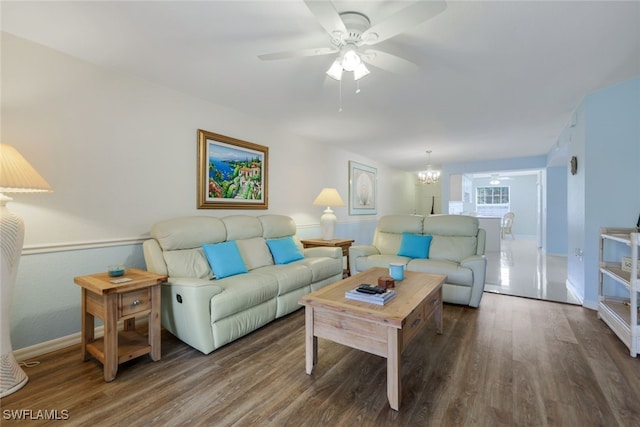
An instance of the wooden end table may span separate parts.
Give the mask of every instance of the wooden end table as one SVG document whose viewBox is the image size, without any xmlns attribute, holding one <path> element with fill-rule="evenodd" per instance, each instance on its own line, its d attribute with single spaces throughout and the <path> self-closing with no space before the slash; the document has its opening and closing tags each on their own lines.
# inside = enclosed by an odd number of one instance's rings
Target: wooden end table
<svg viewBox="0 0 640 427">
<path fill-rule="evenodd" d="M 343 257 L 346 257 L 346 268 L 343 272 L 343 277 L 347 277 L 350 276 L 349 255 L 349 248 L 355 240 L 351 239 L 341 239 L 337 238 L 332 240 L 314 239 L 310 239 L 300 240 L 304 248 L 323 247 L 339 247 L 342 249 Z"/>
<path fill-rule="evenodd" d="M 75 277 L 73 282 L 82 287 L 81 305 L 82 309 L 82 328 L 81 345 L 82 357 L 86 362 L 92 355 L 103 364 L 105 381 L 110 382 L 115 378 L 119 364 L 149 353 L 153 361 L 161 360 L 160 323 L 160 283 L 167 281 L 167 276 L 152 273 L 137 269 L 127 269 L 124 275 L 119 277 L 111 277 L 106 273 Z M 148 315 L 148 337 L 135 331 L 135 316 Z M 94 338 L 95 316 L 104 322 L 104 336 L 101 340 Z M 124 330 L 118 334 L 118 324 L 119 320 L 124 320 Z M 124 278 L 132 280 L 119 283 L 112 283 Z"/>
<path fill-rule="evenodd" d="M 377 278 L 388 274 L 387 268 L 372 268 L 318 290 L 300 298 L 298 303 L 305 306 L 305 325 L 306 371 L 310 376 L 318 359 L 318 337 L 387 358 L 387 395 L 391 408 L 398 411 L 401 403 L 401 355 L 409 344 L 425 326 L 429 318 L 433 316 L 435 320 L 436 332 L 441 335 L 443 331 L 442 311 L 443 311 L 442 286 L 447 276 L 443 275 L 406 271 L 404 280 L 396 282 L 396 297 L 382 306 L 344 298 L 345 292 L 353 289 L 364 283 L 377 283 Z"/>
</svg>

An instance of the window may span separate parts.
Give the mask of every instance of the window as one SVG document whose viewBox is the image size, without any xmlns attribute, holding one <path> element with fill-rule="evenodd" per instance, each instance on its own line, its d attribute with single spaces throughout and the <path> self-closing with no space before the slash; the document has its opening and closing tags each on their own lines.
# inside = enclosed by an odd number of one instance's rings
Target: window
<svg viewBox="0 0 640 427">
<path fill-rule="evenodd" d="M 510 211 L 509 187 L 489 186 L 491 187 L 478 187 L 476 190 L 476 210 L 479 216 L 483 216 L 502 217 L 506 212 Z"/>
</svg>

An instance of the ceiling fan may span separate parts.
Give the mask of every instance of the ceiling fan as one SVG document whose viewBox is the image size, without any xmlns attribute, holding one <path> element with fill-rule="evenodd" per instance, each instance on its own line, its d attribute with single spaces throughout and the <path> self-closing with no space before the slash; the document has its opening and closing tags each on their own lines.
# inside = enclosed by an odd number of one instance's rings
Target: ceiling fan
<svg viewBox="0 0 640 427">
<path fill-rule="evenodd" d="M 496 185 L 500 184 L 501 181 L 507 180 L 511 180 L 513 178 L 506 176 L 500 176 L 502 175 L 495 173 L 497 174 L 491 174 L 491 178 L 490 183 L 492 185 Z"/>
<path fill-rule="evenodd" d="M 281 52 L 259 55 L 261 60 L 276 60 L 299 57 L 338 54 L 335 60 L 326 73 L 335 80 L 341 80 L 344 71 L 353 72 L 356 81 L 370 73 L 364 62 L 387 71 L 397 72 L 407 69 L 413 69 L 417 67 L 414 63 L 382 50 L 367 48 L 393 37 L 435 16 L 446 9 L 446 4 L 444 0 L 419 0 L 404 8 L 382 21 L 372 25 L 371 21 L 365 14 L 354 11 L 350 11 L 339 13 L 331 1 L 305 0 L 305 4 L 315 16 L 320 24 L 330 36 L 328 46 L 315 48 Z"/>
</svg>

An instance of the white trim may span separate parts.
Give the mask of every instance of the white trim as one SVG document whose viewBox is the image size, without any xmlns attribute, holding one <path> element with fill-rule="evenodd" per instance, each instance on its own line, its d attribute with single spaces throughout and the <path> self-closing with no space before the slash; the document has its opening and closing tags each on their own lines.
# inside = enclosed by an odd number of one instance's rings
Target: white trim
<svg viewBox="0 0 640 427">
<path fill-rule="evenodd" d="M 135 245 L 141 244 L 150 237 L 146 237 L 108 239 L 110 240 L 101 240 L 82 242 L 70 242 L 46 244 L 34 245 L 28 245 L 23 248 L 22 255 L 29 255 L 47 253 L 60 252 L 89 249 L 109 247 Z"/>
<path fill-rule="evenodd" d="M 36 358 L 45 354 L 66 348 L 75 345 L 80 344 L 81 340 L 81 331 L 73 334 L 69 335 L 16 350 L 13 351 L 14 357 L 20 362 Z M 144 327 L 148 327 L 148 317 L 136 318 L 136 328 L 140 326 Z M 95 328 L 94 333 L 94 338 L 100 338 L 104 336 L 104 326 L 101 325 Z M 118 330 L 123 330 L 124 326 L 123 322 L 119 322 Z"/>
<path fill-rule="evenodd" d="M 77 333 L 38 344 L 13 351 L 15 359 L 20 362 L 35 358 L 45 354 L 81 343 L 80 342 L 81 333 Z M 102 325 L 100 328 L 103 335 L 103 328 Z"/>
</svg>

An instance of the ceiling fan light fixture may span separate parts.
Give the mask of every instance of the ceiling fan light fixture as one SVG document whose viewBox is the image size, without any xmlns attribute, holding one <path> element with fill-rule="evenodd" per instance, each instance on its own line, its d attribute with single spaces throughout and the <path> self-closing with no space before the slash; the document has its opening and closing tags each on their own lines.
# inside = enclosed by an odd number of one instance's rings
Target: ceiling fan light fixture
<svg viewBox="0 0 640 427">
<path fill-rule="evenodd" d="M 358 80 L 366 76 L 370 73 L 369 69 L 365 66 L 365 64 L 361 62 L 355 68 L 353 72 L 354 72 L 354 80 Z"/>
<path fill-rule="evenodd" d="M 344 51 L 342 55 L 342 59 L 341 64 L 345 71 L 353 72 L 358 65 L 362 63 L 361 59 L 356 50 L 355 46 L 351 45 L 347 45 L 344 49 Z"/>
<path fill-rule="evenodd" d="M 328 71 L 325 73 L 330 77 L 338 81 L 340 81 L 342 77 L 343 69 L 340 59 L 336 59 L 332 64 Z"/>
</svg>

